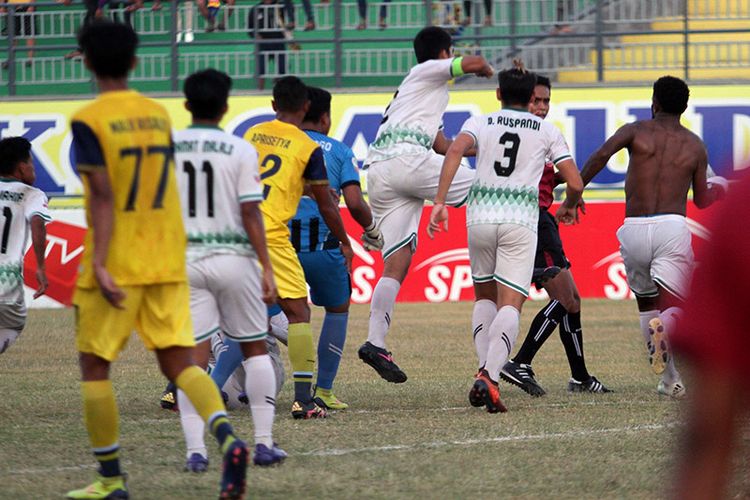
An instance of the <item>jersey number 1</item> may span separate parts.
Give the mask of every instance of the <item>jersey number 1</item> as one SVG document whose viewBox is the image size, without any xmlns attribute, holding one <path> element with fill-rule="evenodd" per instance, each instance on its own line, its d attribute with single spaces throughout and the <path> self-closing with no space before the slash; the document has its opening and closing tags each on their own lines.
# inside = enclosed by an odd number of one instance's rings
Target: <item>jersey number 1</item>
<svg viewBox="0 0 750 500">
<path fill-rule="evenodd" d="M 499 143 L 504 149 L 503 158 L 499 161 L 494 161 L 494 169 L 497 175 L 501 177 L 509 177 L 515 169 L 516 161 L 520 144 L 520 138 L 516 133 L 506 132 L 499 138 Z"/>
<path fill-rule="evenodd" d="M 188 176 L 188 213 L 189 217 L 196 217 L 196 169 L 190 161 L 183 162 L 183 170 Z M 210 162 L 204 161 L 202 165 L 202 170 L 206 177 L 207 209 L 207 213 L 208 217 L 214 217 L 214 185 L 213 168 Z"/>
</svg>

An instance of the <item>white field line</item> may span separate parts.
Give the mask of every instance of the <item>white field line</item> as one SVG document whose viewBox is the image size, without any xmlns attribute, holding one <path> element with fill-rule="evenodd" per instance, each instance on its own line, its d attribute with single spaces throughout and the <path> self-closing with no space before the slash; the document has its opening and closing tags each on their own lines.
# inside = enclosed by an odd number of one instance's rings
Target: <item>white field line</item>
<svg viewBox="0 0 750 500">
<path fill-rule="evenodd" d="M 427 448 L 431 449 L 448 447 L 482 445 L 495 443 L 535 441 L 581 438 L 599 435 L 628 433 L 649 432 L 675 427 L 674 422 L 665 424 L 647 424 L 615 428 L 593 429 L 555 433 L 525 434 L 514 436 L 503 436 L 488 438 L 448 441 L 438 441 L 407 445 L 396 444 L 371 447 L 332 449 L 322 449 L 292 454 L 294 456 L 338 456 L 362 453 L 399 451 L 409 451 Z M 93 469 L 97 466 L 93 464 L 80 464 L 70 466 L 0 471 L 0 475 L 10 476 L 14 475 L 39 474 L 54 472 L 60 472 Z M 165 420 L 156 420 L 160 423 Z"/>
<path fill-rule="evenodd" d="M 455 441 L 439 441 L 409 445 L 390 445 L 371 447 L 340 449 L 315 450 L 308 452 L 296 453 L 295 456 L 337 456 L 368 452 L 408 451 L 426 448 L 436 448 L 460 446 L 470 446 L 480 444 L 532 441 L 566 439 L 594 436 L 594 435 L 647 432 L 662 430 L 673 426 L 676 424 L 647 424 L 619 428 L 593 429 L 555 433 L 547 433 L 512 436 L 503 436 L 491 438 L 461 440 Z"/>
</svg>

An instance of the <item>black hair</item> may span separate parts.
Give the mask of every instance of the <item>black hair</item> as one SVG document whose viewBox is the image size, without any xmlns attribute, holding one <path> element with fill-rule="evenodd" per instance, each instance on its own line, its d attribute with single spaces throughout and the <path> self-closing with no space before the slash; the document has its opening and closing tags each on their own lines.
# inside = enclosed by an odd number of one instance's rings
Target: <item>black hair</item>
<svg viewBox="0 0 750 500">
<path fill-rule="evenodd" d="M 321 88 L 315 87 L 308 87 L 308 97 L 310 101 L 310 107 L 303 121 L 308 121 L 313 123 L 317 123 L 325 113 L 330 114 L 332 96 L 329 92 Z"/>
<path fill-rule="evenodd" d="M 536 84 L 534 85 L 540 85 L 546 87 L 551 91 L 551 80 L 547 77 L 543 75 L 537 74 L 536 75 Z"/>
<path fill-rule="evenodd" d="M 498 75 L 498 83 L 502 102 L 507 105 L 514 105 L 527 106 L 533 94 L 534 88 L 537 82 L 537 78 L 535 74 L 526 70 L 523 64 L 519 59 L 515 59 L 513 68 L 501 71 Z"/>
<path fill-rule="evenodd" d="M 184 82 L 183 91 L 187 99 L 191 113 L 194 119 L 216 120 L 220 118 L 226 106 L 232 85 L 232 78 L 225 73 L 211 68 L 191 74 Z"/>
<path fill-rule="evenodd" d="M 98 77 L 119 78 L 126 77 L 131 68 L 135 56 L 138 38 L 133 28 L 128 25 L 117 23 L 107 20 L 96 20 L 91 23 L 82 27 L 78 35 L 78 42 L 81 49 L 89 61 L 92 70 Z"/>
<path fill-rule="evenodd" d="M 657 79 L 653 86 L 653 95 L 654 99 L 660 106 L 663 111 L 670 114 L 680 115 L 686 110 L 689 97 L 689 89 L 687 84 L 681 79 L 671 76 L 665 76 Z"/>
<path fill-rule="evenodd" d="M 20 137 L 8 137 L 0 140 L 0 175 L 4 176 L 8 176 L 13 174 L 19 162 L 30 160 L 31 155 L 31 144 L 26 138 Z"/>
<path fill-rule="evenodd" d="M 294 112 L 301 110 L 308 99 L 308 91 L 307 87 L 301 79 L 295 76 L 285 76 L 276 81 L 273 88 L 273 98 L 277 111 Z"/>
<path fill-rule="evenodd" d="M 435 26 L 431 26 L 421 29 L 414 39 L 413 45 L 418 64 L 419 63 L 438 58 L 442 50 L 450 51 L 452 44 L 452 40 L 451 36 L 445 29 Z"/>
</svg>

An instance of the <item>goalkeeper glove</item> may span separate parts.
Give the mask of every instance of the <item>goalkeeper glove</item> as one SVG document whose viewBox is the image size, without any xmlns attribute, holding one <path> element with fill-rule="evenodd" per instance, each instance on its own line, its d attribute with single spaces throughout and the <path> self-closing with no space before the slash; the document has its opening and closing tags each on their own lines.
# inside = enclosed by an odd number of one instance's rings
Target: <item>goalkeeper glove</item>
<svg viewBox="0 0 750 500">
<path fill-rule="evenodd" d="M 370 226 L 367 227 L 361 238 L 363 243 L 363 247 L 369 251 L 378 251 L 382 250 L 384 244 L 384 240 L 382 234 L 376 227 L 375 221 L 373 221 Z"/>
</svg>

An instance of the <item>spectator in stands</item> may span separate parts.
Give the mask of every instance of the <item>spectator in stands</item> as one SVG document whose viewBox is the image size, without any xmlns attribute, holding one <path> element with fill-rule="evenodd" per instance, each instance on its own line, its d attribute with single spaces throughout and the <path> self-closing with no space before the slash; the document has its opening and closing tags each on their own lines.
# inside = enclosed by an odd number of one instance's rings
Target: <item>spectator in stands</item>
<svg viewBox="0 0 750 500">
<path fill-rule="evenodd" d="M 367 26 L 367 0 L 357 0 L 358 6 L 358 10 L 360 18 L 360 22 L 357 27 L 357 30 L 364 30 Z M 384 30 L 387 26 L 387 9 L 386 4 L 391 3 L 391 0 L 382 0 L 379 11 L 379 29 Z"/>
<path fill-rule="evenodd" d="M 575 8 L 574 0 L 557 0 L 556 15 L 557 24 L 555 26 L 553 33 L 570 33 L 572 30 L 568 23 L 569 19 L 571 18 Z"/>
<path fill-rule="evenodd" d="M 3 33 L 6 37 L 12 31 L 15 37 L 25 37 L 28 50 L 28 59 L 25 66 L 31 66 L 34 53 L 34 36 L 37 31 L 36 17 L 34 15 L 34 5 L 16 6 L 13 26 L 10 26 L 9 16 L 5 17 L 6 21 L 3 29 Z M 4 0 L 0 3 L 20 4 L 32 3 L 34 0 Z M 9 68 L 9 61 L 5 61 L 1 64 L 3 69 Z M 0 13 L 6 13 L 8 9 L 5 7 L 0 7 Z M 17 40 L 14 38 L 13 46 L 17 46 Z"/>
<path fill-rule="evenodd" d="M 270 41 L 256 43 L 256 63 L 259 75 L 258 84 L 259 91 L 264 89 L 264 76 L 266 72 L 266 61 L 274 60 L 276 73 L 283 76 L 286 72 L 286 48 L 284 26 L 281 9 L 276 0 L 263 0 L 250 10 L 248 18 L 248 35 L 252 38 L 257 38 Z"/>
<path fill-rule="evenodd" d="M 485 15 L 483 22 L 483 26 L 492 26 L 492 0 L 483 0 L 484 9 Z M 472 21 L 471 16 L 472 6 L 473 0 L 463 0 L 464 12 L 464 18 L 462 24 L 466 26 L 470 25 Z"/>
<path fill-rule="evenodd" d="M 311 31 L 315 29 L 315 25 L 314 14 L 311 3 L 311 0 L 302 0 L 303 7 L 307 20 L 304 27 L 304 31 Z M 286 29 L 291 30 L 295 29 L 296 25 L 295 20 L 295 11 L 293 3 L 293 0 L 284 0 L 284 9 L 288 23 L 285 25 Z"/>
<path fill-rule="evenodd" d="M 196 0 L 196 4 L 202 16 L 206 19 L 208 26 L 206 30 L 208 32 L 212 32 L 216 30 L 222 31 L 226 31 L 226 25 L 234 10 L 235 0 L 225 0 L 226 4 L 226 9 L 221 19 L 218 23 L 216 21 L 219 10 L 221 6 L 221 0 Z"/>
<path fill-rule="evenodd" d="M 102 16 L 102 11 L 99 5 L 99 0 L 83 0 L 86 11 L 84 18 L 80 27 L 79 26 L 79 31 L 84 27 L 89 25 L 94 19 Z M 70 52 L 64 56 L 65 59 L 82 58 L 82 51 L 79 45 L 79 47 Z M 68 6 L 72 5 L 72 0 L 59 0 L 63 5 Z"/>
</svg>

